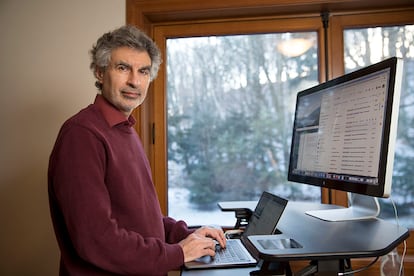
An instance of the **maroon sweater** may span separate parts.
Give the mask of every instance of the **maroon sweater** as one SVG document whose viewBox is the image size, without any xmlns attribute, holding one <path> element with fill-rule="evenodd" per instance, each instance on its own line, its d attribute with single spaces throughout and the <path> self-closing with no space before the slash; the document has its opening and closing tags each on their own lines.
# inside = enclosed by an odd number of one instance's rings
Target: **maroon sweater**
<svg viewBox="0 0 414 276">
<path fill-rule="evenodd" d="M 176 243 L 191 233 L 184 222 L 178 222 L 162 215 L 152 180 L 150 167 L 141 143 L 133 127 L 135 121 L 132 116 L 126 119 L 124 115 L 105 100 L 102 96 L 98 95 L 94 103 L 65 122 L 60 131 L 55 145 L 50 157 L 48 176 L 49 199 L 52 219 L 61 254 L 60 275 L 166 275 L 168 271 L 179 268 L 183 263 L 184 257 L 181 247 Z"/>
</svg>

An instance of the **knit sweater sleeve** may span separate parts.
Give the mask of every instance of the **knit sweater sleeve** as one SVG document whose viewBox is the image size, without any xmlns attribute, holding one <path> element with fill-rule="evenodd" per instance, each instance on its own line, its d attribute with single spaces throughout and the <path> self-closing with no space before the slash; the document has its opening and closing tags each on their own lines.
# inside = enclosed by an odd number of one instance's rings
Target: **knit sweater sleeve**
<svg viewBox="0 0 414 276">
<path fill-rule="evenodd" d="M 164 224 L 166 239 L 166 241 L 170 243 L 177 243 L 182 240 L 184 239 L 193 232 L 195 231 L 193 230 L 188 229 L 187 224 L 183 221 L 177 221 L 170 217 L 164 217 L 163 222 L 164 220 Z"/>
</svg>

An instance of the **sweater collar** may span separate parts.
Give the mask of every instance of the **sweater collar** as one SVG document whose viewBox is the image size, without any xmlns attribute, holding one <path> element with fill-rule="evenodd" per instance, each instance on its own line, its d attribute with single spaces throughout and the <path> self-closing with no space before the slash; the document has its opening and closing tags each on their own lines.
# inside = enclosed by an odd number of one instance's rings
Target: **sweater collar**
<svg viewBox="0 0 414 276">
<path fill-rule="evenodd" d="M 104 98 L 101 94 L 97 94 L 95 100 L 94 104 L 96 104 L 106 120 L 110 127 L 112 127 L 119 124 L 127 125 L 131 127 L 135 125 L 136 121 L 134 117 L 131 115 L 127 118 L 126 119 L 125 115 L 121 112 Z"/>
</svg>

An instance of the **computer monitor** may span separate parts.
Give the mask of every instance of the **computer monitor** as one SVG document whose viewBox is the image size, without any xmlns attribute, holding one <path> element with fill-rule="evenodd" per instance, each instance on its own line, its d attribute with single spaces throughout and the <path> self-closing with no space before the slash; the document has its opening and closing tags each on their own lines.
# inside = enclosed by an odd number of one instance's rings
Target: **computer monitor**
<svg viewBox="0 0 414 276">
<path fill-rule="evenodd" d="M 379 212 L 379 206 L 377 197 L 388 197 L 391 192 L 394 154 L 399 108 L 399 103 L 402 75 L 402 59 L 393 57 L 302 91 L 297 94 L 288 176 L 288 180 L 338 190 L 349 192 L 352 201 L 350 208 L 306 212 L 310 215 L 326 220 L 331 221 L 368 218 L 377 216 Z"/>
</svg>

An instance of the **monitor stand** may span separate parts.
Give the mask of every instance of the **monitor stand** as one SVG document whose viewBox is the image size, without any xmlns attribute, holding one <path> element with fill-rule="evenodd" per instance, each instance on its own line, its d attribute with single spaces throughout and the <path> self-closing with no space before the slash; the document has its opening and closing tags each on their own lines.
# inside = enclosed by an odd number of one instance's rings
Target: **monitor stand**
<svg viewBox="0 0 414 276">
<path fill-rule="evenodd" d="M 349 208 L 344 208 L 323 210 L 319 210 L 307 211 L 306 214 L 327 221 L 341 221 L 358 220 L 376 218 L 379 214 L 380 210 L 380 206 L 377 198 L 375 197 L 363 195 L 358 194 L 348 193 Z"/>
</svg>

